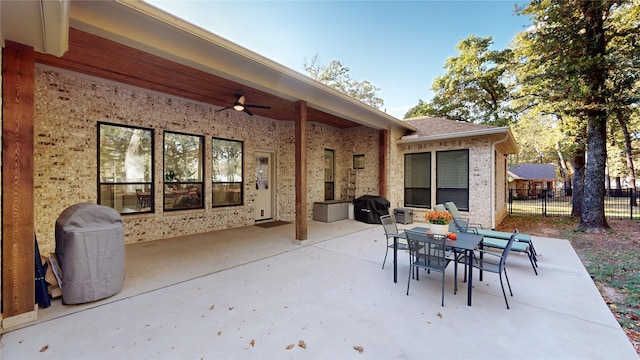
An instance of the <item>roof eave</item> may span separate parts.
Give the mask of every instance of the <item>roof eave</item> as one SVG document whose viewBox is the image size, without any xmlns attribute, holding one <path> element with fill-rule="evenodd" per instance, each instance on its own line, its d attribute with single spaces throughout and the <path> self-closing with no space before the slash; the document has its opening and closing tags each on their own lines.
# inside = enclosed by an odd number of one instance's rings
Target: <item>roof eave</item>
<svg viewBox="0 0 640 360">
<path fill-rule="evenodd" d="M 466 131 L 451 133 L 424 136 L 408 135 L 402 137 L 398 142 L 398 144 L 406 144 L 455 139 L 470 137 L 474 137 L 498 135 L 507 135 L 506 144 L 504 145 L 505 153 L 509 154 L 518 153 L 518 147 L 509 127 L 494 127 L 496 128 L 491 128 Z"/>
<path fill-rule="evenodd" d="M 61 57 L 68 49 L 68 39 L 69 17 L 70 0 L 60 0 L 54 1 L 40 0 L 38 1 L 0 1 L 0 38 L 3 46 L 7 40 L 33 47 L 35 51 Z"/>
<path fill-rule="evenodd" d="M 267 92 L 292 101 L 305 100 L 308 106 L 374 129 L 387 129 L 394 127 L 415 131 L 414 127 L 401 120 L 350 97 L 321 83 L 236 44 L 176 17 L 142 1 L 118 0 L 114 1 L 94 2 L 72 1 L 71 12 L 71 26 L 79 29 L 173 61 L 185 65 Z"/>
</svg>

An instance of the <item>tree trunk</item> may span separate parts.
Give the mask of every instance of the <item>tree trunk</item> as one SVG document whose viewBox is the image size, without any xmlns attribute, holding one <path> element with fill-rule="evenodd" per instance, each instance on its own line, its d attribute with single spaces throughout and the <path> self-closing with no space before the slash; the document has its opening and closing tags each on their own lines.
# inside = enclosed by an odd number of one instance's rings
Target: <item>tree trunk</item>
<svg viewBox="0 0 640 360">
<path fill-rule="evenodd" d="M 604 210 L 604 201 L 605 189 L 603 184 L 605 176 L 606 148 L 606 133 L 605 128 L 606 116 L 604 111 L 600 111 L 602 114 L 590 116 L 588 126 L 588 148 L 583 197 L 581 211 L 580 222 L 577 229 L 593 233 L 602 232 L 610 228 L 606 221 Z"/>
<path fill-rule="evenodd" d="M 560 168 L 560 172 L 563 180 L 563 188 L 566 196 L 572 196 L 571 179 L 567 166 L 566 162 L 559 148 L 559 144 L 556 143 L 558 159 L 559 164 Z"/>
<path fill-rule="evenodd" d="M 571 161 L 572 166 L 574 169 L 573 183 L 572 200 L 572 208 L 571 217 L 581 217 L 581 212 L 584 189 L 585 165 L 585 150 L 582 146 L 576 150 L 576 151 Z"/>
<path fill-rule="evenodd" d="M 604 28 L 604 13 L 607 5 L 603 3 L 594 1 L 582 1 L 582 10 L 586 24 L 585 28 L 586 46 L 586 54 L 589 60 L 589 66 L 585 69 L 586 81 L 589 92 L 586 103 L 587 127 L 587 163 L 585 177 L 585 182 L 580 221 L 577 229 L 593 233 L 603 232 L 610 228 L 606 221 L 604 209 L 604 200 L 605 190 L 603 185 L 605 178 L 606 152 L 606 103 L 603 93 L 605 88 L 606 70 L 606 64 L 603 59 L 606 54 L 606 46 Z"/>
<path fill-rule="evenodd" d="M 606 192 L 606 196 L 611 196 L 611 179 L 609 170 L 608 161 L 605 161 L 605 182 Z"/>
<path fill-rule="evenodd" d="M 630 176 L 630 187 L 635 190 L 636 186 L 635 187 L 636 181 L 635 172 L 632 154 L 632 147 L 631 138 L 625 117 L 623 113 L 620 109 L 616 109 L 616 117 L 620 125 L 624 137 L 625 151 L 626 163 Z M 636 206 L 638 205 L 636 197 L 632 197 L 631 201 L 632 206 Z"/>
</svg>

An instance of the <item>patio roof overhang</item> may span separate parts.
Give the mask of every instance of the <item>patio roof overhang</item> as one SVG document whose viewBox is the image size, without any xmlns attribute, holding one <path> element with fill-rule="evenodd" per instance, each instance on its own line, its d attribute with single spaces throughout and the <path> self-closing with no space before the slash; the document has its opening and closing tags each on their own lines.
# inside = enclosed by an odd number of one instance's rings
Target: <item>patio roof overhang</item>
<svg viewBox="0 0 640 360">
<path fill-rule="evenodd" d="M 225 39 L 141 1 L 72 1 L 68 0 L 50 1 L 41 0 L 32 2 L 4 1 L 0 3 L 2 41 L 9 40 L 33 47 L 39 53 L 36 62 L 151 89 L 223 107 L 230 105 L 239 93 L 246 95 L 247 102 L 268 105 L 270 110 L 255 109 L 255 114 L 279 120 L 294 121 L 294 103 L 300 100 L 306 101 L 308 109 L 307 120 L 344 128 L 361 125 L 380 130 L 396 126 L 409 131 L 416 130 L 409 124 Z M 88 51 L 81 44 L 92 36 L 90 40 L 118 46 L 118 51 Z M 139 63 L 140 56 L 151 70 L 133 73 L 131 67 L 132 59 Z M 182 75 L 179 82 L 171 81 L 170 85 L 158 83 L 167 79 L 157 75 L 166 73 Z"/>
</svg>

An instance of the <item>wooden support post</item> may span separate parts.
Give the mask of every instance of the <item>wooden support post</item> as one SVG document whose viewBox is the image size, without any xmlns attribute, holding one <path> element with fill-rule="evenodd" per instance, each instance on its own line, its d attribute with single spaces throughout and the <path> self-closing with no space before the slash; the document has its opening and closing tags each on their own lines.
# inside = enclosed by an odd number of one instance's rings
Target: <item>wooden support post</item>
<svg viewBox="0 0 640 360">
<path fill-rule="evenodd" d="M 388 140 L 388 130 L 380 130 L 379 153 L 379 195 L 387 199 L 387 164 Z"/>
<path fill-rule="evenodd" d="M 307 102 L 300 100 L 295 103 L 295 187 L 296 197 L 295 201 L 296 213 L 296 240 L 302 241 L 307 239 L 307 150 L 306 132 L 307 128 Z"/>
<path fill-rule="evenodd" d="M 34 128 L 35 54 L 33 48 L 6 40 L 3 56 L 2 79 L 2 105 L 3 109 L 2 134 L 2 311 L 4 320 L 34 311 L 35 297 L 34 279 L 35 275 L 34 221 Z"/>
</svg>

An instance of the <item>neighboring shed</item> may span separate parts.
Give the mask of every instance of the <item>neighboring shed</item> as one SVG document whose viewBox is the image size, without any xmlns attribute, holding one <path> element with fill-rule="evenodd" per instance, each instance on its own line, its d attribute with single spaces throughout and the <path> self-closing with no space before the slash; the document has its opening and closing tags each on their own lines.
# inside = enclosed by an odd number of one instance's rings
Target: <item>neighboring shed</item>
<svg viewBox="0 0 640 360">
<path fill-rule="evenodd" d="M 552 192 L 558 179 L 556 172 L 556 166 L 553 164 L 520 164 L 509 167 L 507 174 L 508 178 L 510 191 L 515 198 L 534 198 L 542 196 L 542 190 L 545 189 Z"/>
</svg>

